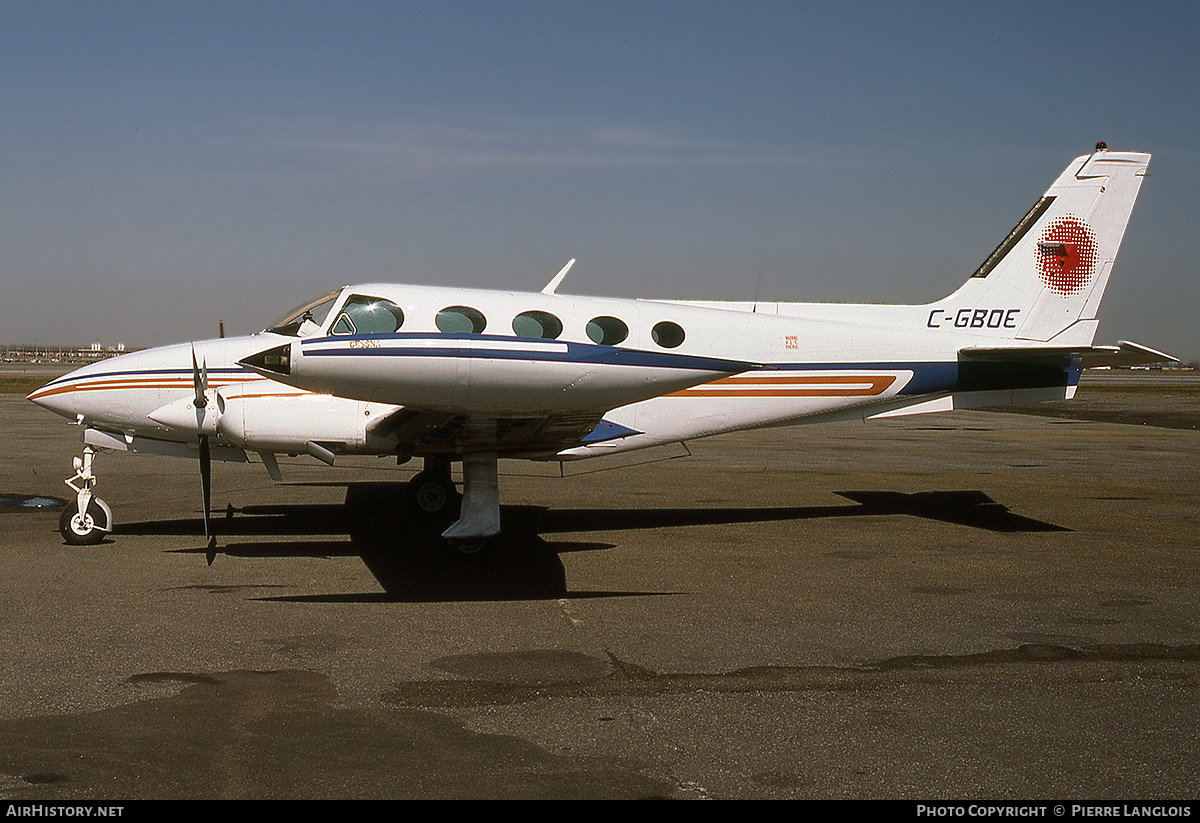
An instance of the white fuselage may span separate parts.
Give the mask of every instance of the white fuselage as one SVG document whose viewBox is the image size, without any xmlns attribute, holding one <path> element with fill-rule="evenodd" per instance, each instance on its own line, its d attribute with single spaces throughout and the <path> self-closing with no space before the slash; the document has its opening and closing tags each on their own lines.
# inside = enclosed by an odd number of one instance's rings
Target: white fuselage
<svg viewBox="0 0 1200 823">
<path fill-rule="evenodd" d="M 399 408 L 500 419 L 559 414 L 592 414 L 620 427 L 626 436 L 591 443 L 560 444 L 540 456 L 570 459 L 690 439 L 733 430 L 801 422 L 848 410 L 864 417 L 954 387 L 957 351 L 967 340 L 985 344 L 1003 330 L 959 328 L 934 318 L 970 315 L 977 307 L 953 307 L 811 304 L 693 304 L 380 284 L 345 287 L 322 323 L 302 337 L 271 332 L 137 351 L 78 369 L 30 395 L 35 402 L 93 428 L 124 436 L 190 442 L 198 432 L 217 435 L 216 444 L 259 452 L 304 453 L 309 442 L 333 444 L 338 453 L 392 454 L 397 444 L 371 434 L 371 423 Z M 364 296 L 398 307 L 404 320 L 397 330 L 381 333 L 336 328 L 344 305 Z M 193 354 L 205 368 L 212 400 L 204 423 L 197 424 L 193 408 Z M 262 351 L 282 348 L 290 354 L 289 375 L 245 368 L 240 362 Z M 483 318 L 484 329 L 442 331 L 438 314 L 448 307 L 469 308 Z M 554 339 L 531 336 L 519 316 L 553 317 Z M 612 344 L 594 342 L 606 323 L 619 329 Z"/>
</svg>

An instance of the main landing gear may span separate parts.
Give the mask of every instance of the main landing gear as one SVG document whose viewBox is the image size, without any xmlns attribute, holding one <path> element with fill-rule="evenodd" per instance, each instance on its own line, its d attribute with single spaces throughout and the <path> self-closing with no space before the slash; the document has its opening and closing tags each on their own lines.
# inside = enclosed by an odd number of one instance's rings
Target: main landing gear
<svg viewBox="0 0 1200 823">
<path fill-rule="evenodd" d="M 465 554 L 477 554 L 483 550 L 489 541 L 500 533 L 500 515 L 498 485 L 497 454 L 493 452 L 463 455 L 463 497 L 459 519 L 441 534 L 454 548 Z"/>
<path fill-rule="evenodd" d="M 465 455 L 463 459 L 463 491 L 460 495 L 451 476 L 449 459 L 426 457 L 423 470 L 402 486 L 391 484 L 355 484 L 347 488 L 346 504 L 357 524 L 376 532 L 399 528 L 406 536 L 419 531 L 427 538 L 439 538 L 457 554 L 470 556 L 479 554 L 500 532 L 499 502 L 495 453 Z"/>
<path fill-rule="evenodd" d="M 485 453 L 463 457 L 463 492 L 461 497 L 451 477 L 448 459 L 426 457 L 423 469 L 405 484 L 367 483 L 347 487 L 346 507 L 351 543 L 384 590 L 393 597 L 415 601 L 562 597 L 566 591 L 565 570 L 556 550 L 537 535 L 535 516 L 509 512 L 501 533 L 495 454 Z"/>
<path fill-rule="evenodd" d="M 113 522 L 111 509 L 104 501 L 94 495 L 93 489 L 97 481 L 92 466 L 97 449 L 85 444 L 83 456 L 74 458 L 75 475 L 64 482 L 76 492 L 75 501 L 65 506 L 59 518 L 59 532 L 68 545 L 93 545 L 99 543 L 107 533 L 112 532 Z"/>
</svg>

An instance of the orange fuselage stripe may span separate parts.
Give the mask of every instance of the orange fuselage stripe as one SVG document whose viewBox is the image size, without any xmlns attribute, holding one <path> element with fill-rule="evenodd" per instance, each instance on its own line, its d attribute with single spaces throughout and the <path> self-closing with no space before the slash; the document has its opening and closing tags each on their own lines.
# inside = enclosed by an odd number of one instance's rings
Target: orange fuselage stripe
<svg viewBox="0 0 1200 823">
<path fill-rule="evenodd" d="M 729 377 L 667 395 L 673 397 L 868 397 L 880 395 L 895 383 L 897 378 L 893 375 L 831 376 L 758 375 Z M 844 388 L 831 388 L 831 386 L 844 386 Z"/>
<path fill-rule="evenodd" d="M 103 380 L 97 380 L 93 382 L 76 382 L 59 385 L 36 392 L 30 396 L 31 400 L 65 393 L 78 392 L 135 389 L 152 389 L 165 390 L 192 388 L 194 384 L 191 378 L 126 378 Z M 251 382 L 266 381 L 264 377 L 249 377 L 245 379 L 233 380 L 219 383 L 211 382 L 208 386 L 215 389 L 230 385 Z"/>
</svg>

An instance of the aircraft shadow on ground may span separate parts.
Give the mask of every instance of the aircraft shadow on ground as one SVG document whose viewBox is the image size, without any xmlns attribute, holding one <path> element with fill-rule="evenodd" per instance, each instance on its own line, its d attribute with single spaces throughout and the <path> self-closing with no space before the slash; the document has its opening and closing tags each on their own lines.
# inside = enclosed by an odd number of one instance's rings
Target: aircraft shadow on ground
<svg viewBox="0 0 1200 823">
<path fill-rule="evenodd" d="M 1037 532 L 1068 531 L 1063 527 L 1017 514 L 979 490 L 904 493 L 888 491 L 838 491 L 855 505 L 726 508 L 552 509 L 533 506 L 503 506 L 502 513 L 503 533 L 474 555 L 454 550 L 439 535 L 449 521 L 425 521 L 411 516 L 398 520 L 393 512 L 355 510 L 343 505 L 262 505 L 228 509 L 212 518 L 219 541 L 217 553 L 235 557 L 360 557 L 392 600 L 427 601 L 518 599 L 552 599 L 568 595 L 561 553 L 614 549 L 615 543 L 547 540 L 543 536 L 582 532 L 595 533 L 690 526 L 906 515 L 996 532 Z M 118 534 L 204 537 L 203 520 L 199 517 L 118 524 Z M 205 554 L 206 548 L 200 546 L 177 550 Z M 621 596 L 634 592 L 612 592 L 585 596 Z"/>
</svg>

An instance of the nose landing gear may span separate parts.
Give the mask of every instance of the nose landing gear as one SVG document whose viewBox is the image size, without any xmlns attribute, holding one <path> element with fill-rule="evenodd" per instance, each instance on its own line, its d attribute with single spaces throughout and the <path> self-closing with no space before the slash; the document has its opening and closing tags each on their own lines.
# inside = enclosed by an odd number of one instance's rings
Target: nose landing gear
<svg viewBox="0 0 1200 823">
<path fill-rule="evenodd" d="M 107 533 L 112 532 L 113 522 L 111 509 L 104 501 L 94 495 L 93 489 L 97 481 L 92 469 L 96 448 L 85 444 L 83 457 L 74 459 L 75 475 L 64 482 L 77 493 L 75 501 L 65 506 L 59 520 L 59 532 L 68 545 L 93 545 L 99 543 Z"/>
</svg>

